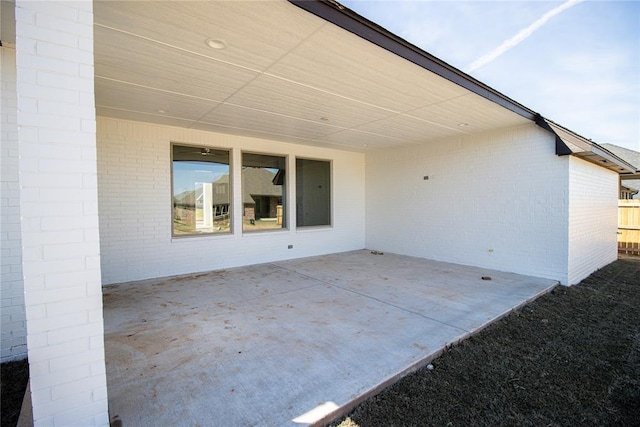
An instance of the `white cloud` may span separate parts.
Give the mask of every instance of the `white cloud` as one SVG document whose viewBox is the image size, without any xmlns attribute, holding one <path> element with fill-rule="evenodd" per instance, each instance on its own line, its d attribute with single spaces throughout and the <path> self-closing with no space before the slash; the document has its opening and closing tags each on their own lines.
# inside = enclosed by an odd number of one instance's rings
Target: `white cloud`
<svg viewBox="0 0 640 427">
<path fill-rule="evenodd" d="M 640 11 L 640 1 L 586 1 L 564 13 L 579 1 L 552 3 L 537 1 L 496 1 L 492 2 L 464 1 L 370 1 L 346 0 L 346 4 L 386 28 L 456 67 L 463 69 L 485 52 L 500 53 L 472 73 L 474 77 L 546 117 L 598 143 L 608 142 L 640 151 L 640 52 L 637 42 L 640 38 L 640 29 L 637 18 Z"/>
<path fill-rule="evenodd" d="M 466 71 L 468 73 L 472 72 L 486 65 L 505 53 L 525 40 L 533 34 L 537 30 L 547 23 L 550 19 L 566 10 L 583 1 L 584 0 L 568 0 L 568 1 L 546 13 L 530 25 L 520 31 L 514 36 L 504 42 L 492 51 L 482 56 L 473 62 L 471 64 Z"/>
</svg>

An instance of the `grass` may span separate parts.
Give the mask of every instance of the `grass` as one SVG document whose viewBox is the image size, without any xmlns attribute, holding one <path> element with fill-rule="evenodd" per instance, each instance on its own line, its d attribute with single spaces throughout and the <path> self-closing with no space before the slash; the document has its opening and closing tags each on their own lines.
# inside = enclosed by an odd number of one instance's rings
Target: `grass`
<svg viewBox="0 0 640 427">
<path fill-rule="evenodd" d="M 0 365 L 0 386 L 1 408 L 0 412 L 1 418 L 0 426 L 15 426 L 18 420 L 25 391 L 28 379 L 28 364 L 26 359 L 24 360 L 4 363 Z"/>
<path fill-rule="evenodd" d="M 331 425 L 338 427 L 395 426 L 511 426 L 561 426 L 576 425 L 619 426 L 640 426 L 640 258 L 625 258 L 617 261 L 593 274 L 578 285 L 571 287 L 559 287 L 483 330 L 478 334 L 452 348 L 432 362 L 434 370 L 422 369 L 404 378 L 379 394 L 362 403 L 346 416 Z M 1 378 L 2 412 L 2 426 L 15 426 L 28 376 L 27 361 L 2 364 Z"/>
<path fill-rule="evenodd" d="M 456 426 L 479 425 L 556 426 L 567 425 L 640 426 L 640 258 L 620 260 L 596 272 L 577 286 L 558 288 L 490 326 L 475 336 L 454 347 L 432 362 L 434 370 L 422 369 L 404 378 L 379 394 L 362 403 L 349 414 L 331 425 L 343 427 L 384 426 Z"/>
</svg>

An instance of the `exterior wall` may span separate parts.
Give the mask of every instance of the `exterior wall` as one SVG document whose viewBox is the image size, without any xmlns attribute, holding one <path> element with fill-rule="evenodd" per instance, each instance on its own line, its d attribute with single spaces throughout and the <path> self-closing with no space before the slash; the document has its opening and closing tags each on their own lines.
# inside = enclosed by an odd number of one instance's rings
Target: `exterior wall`
<svg viewBox="0 0 640 427">
<path fill-rule="evenodd" d="M 108 426 L 107 395 L 104 354 L 97 198 L 93 49 L 93 17 L 91 1 L 68 2 L 16 0 L 16 24 L 17 110 L 22 257 L 31 397 L 34 425 L 103 425 Z"/>
<path fill-rule="evenodd" d="M 254 206 L 256 205 L 251 205 L 245 204 L 244 207 L 244 213 L 243 218 L 254 219 L 255 219 L 255 210 Z"/>
<path fill-rule="evenodd" d="M 0 323 L 1 327 L 0 362 L 21 359 L 27 357 L 24 291 L 22 277 L 22 250 L 19 201 L 18 144 L 16 82 L 15 48 L 5 46 L 0 48 L 0 138 L 1 143 L 0 150 L 0 236 L 1 240 L 0 263 Z"/>
<path fill-rule="evenodd" d="M 601 268 L 617 259 L 617 237 L 618 175 L 614 172 L 585 161 L 576 157 L 571 157 L 569 164 L 570 177 L 569 182 L 569 232 L 568 271 L 567 284 L 574 284 L 578 283 L 594 271 Z"/>
<path fill-rule="evenodd" d="M 533 124 L 477 135 L 466 136 L 417 146 L 366 153 L 366 244 L 367 248 L 450 262 L 476 266 L 565 281 L 567 272 L 568 198 L 568 158 L 554 155 L 554 138 L 548 133 Z"/>
<path fill-rule="evenodd" d="M 363 154 L 192 130 L 116 119 L 98 117 L 98 145 L 99 199 L 102 269 L 104 284 L 233 267 L 329 253 L 360 249 L 364 248 L 364 188 L 365 170 Z M 287 204 L 289 229 L 242 234 L 242 217 L 244 213 L 240 183 L 242 150 L 288 156 L 287 170 L 295 171 L 295 156 L 333 160 L 333 186 L 332 190 L 333 222 L 332 227 L 315 227 L 296 229 L 293 203 Z M 170 142 L 177 142 L 232 149 L 234 200 L 232 210 L 234 233 L 229 235 L 171 238 L 171 179 Z M 289 174 L 286 200 L 294 201 L 295 174 Z"/>
</svg>

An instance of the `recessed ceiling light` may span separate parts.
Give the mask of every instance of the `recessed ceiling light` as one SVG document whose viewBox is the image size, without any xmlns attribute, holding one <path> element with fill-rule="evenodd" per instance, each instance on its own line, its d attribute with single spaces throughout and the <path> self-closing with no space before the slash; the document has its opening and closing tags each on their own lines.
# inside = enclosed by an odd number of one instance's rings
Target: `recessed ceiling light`
<svg viewBox="0 0 640 427">
<path fill-rule="evenodd" d="M 328 121 L 330 120 L 329 117 L 325 116 L 321 117 L 320 116 L 320 120 L 324 121 Z"/>
<path fill-rule="evenodd" d="M 362 144 L 363 147 L 367 147 L 369 145 L 367 144 Z"/>
<path fill-rule="evenodd" d="M 206 45 L 214 49 L 220 50 L 226 48 L 226 44 L 223 40 L 217 39 L 208 39 L 206 40 L 205 41 Z"/>
<path fill-rule="evenodd" d="M 164 110 L 160 109 L 156 111 L 161 114 L 165 114 L 167 112 Z"/>
<path fill-rule="evenodd" d="M 467 127 L 470 125 L 467 123 L 459 123 L 459 125 L 457 126 L 462 127 Z"/>
</svg>

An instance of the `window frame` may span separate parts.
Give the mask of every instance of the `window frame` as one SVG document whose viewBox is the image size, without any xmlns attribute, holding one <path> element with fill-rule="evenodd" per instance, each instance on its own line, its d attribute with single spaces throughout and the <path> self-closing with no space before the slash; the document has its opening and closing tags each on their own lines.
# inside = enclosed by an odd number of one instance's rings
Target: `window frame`
<svg viewBox="0 0 640 427">
<path fill-rule="evenodd" d="M 240 183 L 239 187 L 240 195 L 241 225 L 240 229 L 243 235 L 250 235 L 266 233 L 276 233 L 290 230 L 291 223 L 290 214 L 290 209 L 289 205 L 292 192 L 290 188 L 291 181 L 290 174 L 290 155 L 281 153 L 258 151 L 249 149 L 245 150 L 240 150 L 240 158 L 239 162 L 240 168 Z M 244 226 L 245 211 L 244 194 L 244 187 L 245 183 L 242 174 L 244 167 L 244 154 L 269 157 L 283 158 L 284 172 L 285 170 L 282 193 L 279 197 L 283 200 L 282 209 L 283 217 L 283 225 L 279 228 L 270 228 L 251 230 L 246 230 Z"/>
<path fill-rule="evenodd" d="M 170 219 L 171 239 L 177 239 L 202 238 L 230 236 L 234 234 L 235 230 L 234 211 L 234 191 L 233 166 L 234 150 L 230 147 L 224 147 L 201 144 L 170 141 Z M 191 233 L 183 234 L 176 234 L 174 224 L 174 196 L 174 147 L 176 146 L 198 149 L 207 149 L 219 151 L 223 151 L 228 153 L 228 159 L 229 199 L 228 213 L 229 223 L 229 230 L 222 232 Z"/>
<path fill-rule="evenodd" d="M 333 228 L 334 220 L 334 175 L 333 160 L 331 159 L 310 157 L 306 156 L 295 156 L 294 162 L 295 168 L 295 182 L 296 184 L 294 189 L 295 200 L 294 211 L 296 219 L 296 229 L 301 231 L 322 228 Z M 329 217 L 329 224 L 307 225 L 300 225 L 298 222 L 298 208 L 297 204 L 298 194 L 298 167 L 297 160 L 307 160 L 328 163 L 329 167 L 329 195 L 328 199 L 329 205 L 328 213 Z"/>
</svg>

